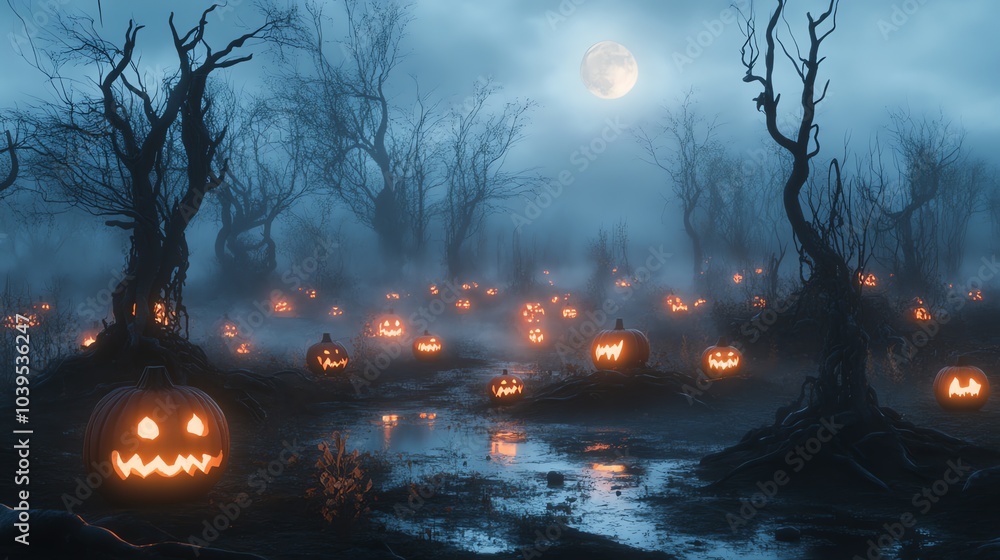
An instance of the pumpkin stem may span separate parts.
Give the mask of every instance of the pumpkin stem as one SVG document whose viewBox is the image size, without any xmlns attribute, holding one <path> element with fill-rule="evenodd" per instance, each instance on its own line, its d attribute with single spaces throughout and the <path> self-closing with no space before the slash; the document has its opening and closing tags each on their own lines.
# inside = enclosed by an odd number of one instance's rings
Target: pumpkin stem
<svg viewBox="0 0 1000 560">
<path fill-rule="evenodd" d="M 723 335 L 724 336 L 720 336 L 717 342 L 716 346 L 729 346 L 729 342 L 727 337 Z"/>
<path fill-rule="evenodd" d="M 424 336 L 429 336 L 429 331 L 425 329 L 425 331 L 423 333 Z"/>
<path fill-rule="evenodd" d="M 503 369 L 502 374 L 503 375 L 508 375 L 508 371 L 507 369 Z"/>
<path fill-rule="evenodd" d="M 137 387 L 143 390 L 152 390 L 169 389 L 174 386 L 169 375 L 167 368 L 164 366 L 146 366 L 141 375 Z"/>
<path fill-rule="evenodd" d="M 624 330 L 623 322 L 623 318 L 617 318 L 614 330 Z"/>
<path fill-rule="evenodd" d="M 967 367 L 971 365 L 969 358 L 965 355 L 960 355 L 955 359 L 954 366 L 959 367 Z"/>
<path fill-rule="evenodd" d="M 323 333 L 321 342 L 326 343 L 331 343 L 332 341 L 330 333 Z"/>
</svg>

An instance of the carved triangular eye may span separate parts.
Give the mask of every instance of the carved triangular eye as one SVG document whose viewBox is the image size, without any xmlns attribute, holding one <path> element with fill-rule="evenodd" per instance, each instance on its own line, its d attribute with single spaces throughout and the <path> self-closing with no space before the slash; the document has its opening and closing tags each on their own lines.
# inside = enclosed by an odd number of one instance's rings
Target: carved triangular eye
<svg viewBox="0 0 1000 560">
<path fill-rule="evenodd" d="M 158 426 L 155 421 L 148 417 L 144 417 L 139 423 L 137 427 L 137 435 L 142 438 L 151 440 L 156 438 L 159 434 Z"/>
<path fill-rule="evenodd" d="M 186 428 L 189 433 L 199 436 L 205 436 L 207 433 L 207 429 L 202 420 L 194 413 L 189 421 Z"/>
</svg>

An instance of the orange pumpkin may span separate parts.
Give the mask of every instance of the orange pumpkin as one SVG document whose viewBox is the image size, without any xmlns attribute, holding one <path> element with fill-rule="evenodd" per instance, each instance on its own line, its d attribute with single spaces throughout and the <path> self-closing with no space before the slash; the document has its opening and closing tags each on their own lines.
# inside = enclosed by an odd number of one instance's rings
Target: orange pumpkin
<svg viewBox="0 0 1000 560">
<path fill-rule="evenodd" d="M 953 366 L 948 366 L 941 369 L 935 378 L 933 386 L 933 392 L 940 406 L 947 410 L 978 410 L 984 406 L 988 399 L 990 390 L 989 380 L 982 369 L 968 364 L 967 360 L 963 357 L 959 357 Z"/>
<path fill-rule="evenodd" d="M 376 332 L 377 336 L 384 338 L 398 339 L 403 337 L 405 332 L 405 326 L 401 317 L 396 315 L 391 308 L 387 315 L 381 316 L 378 320 Z"/>
<path fill-rule="evenodd" d="M 306 354 L 306 363 L 309 370 L 316 375 L 328 375 L 345 370 L 349 362 L 349 356 L 346 348 L 338 342 L 332 341 L 330 333 L 323 333 L 321 341 L 309 347 Z"/>
<path fill-rule="evenodd" d="M 144 369 L 137 386 L 116 389 L 104 397 L 96 406 L 89 420 L 85 433 L 83 460 L 87 471 L 102 480 L 99 490 L 114 501 L 167 501 L 187 498 L 204 493 L 219 480 L 229 459 L 229 429 L 224 415 L 216 403 L 204 392 L 194 387 L 173 385 L 165 367 L 151 366 Z"/>
<path fill-rule="evenodd" d="M 728 340 L 724 337 L 720 337 L 716 345 L 708 347 L 703 353 L 701 359 L 701 367 L 706 376 L 713 379 L 734 376 L 738 374 L 743 365 L 743 358 L 742 354 L 738 348 L 729 345 Z"/>
<path fill-rule="evenodd" d="M 430 334 L 426 329 L 422 336 L 416 337 L 412 346 L 412 351 L 415 358 L 422 361 L 432 361 L 439 358 L 443 350 L 443 346 L 440 337 Z"/>
<path fill-rule="evenodd" d="M 508 370 L 504 369 L 501 375 L 494 377 L 490 382 L 489 388 L 491 400 L 496 404 L 504 404 L 522 399 L 523 395 L 524 386 L 522 381 L 519 377 L 509 374 Z"/>
<path fill-rule="evenodd" d="M 629 368 L 643 366 L 649 357 L 650 349 L 648 339 L 645 334 L 638 330 L 624 328 L 622 319 L 618 318 L 614 329 L 600 331 L 595 336 L 591 345 L 591 357 L 596 368 L 621 371 Z"/>
</svg>

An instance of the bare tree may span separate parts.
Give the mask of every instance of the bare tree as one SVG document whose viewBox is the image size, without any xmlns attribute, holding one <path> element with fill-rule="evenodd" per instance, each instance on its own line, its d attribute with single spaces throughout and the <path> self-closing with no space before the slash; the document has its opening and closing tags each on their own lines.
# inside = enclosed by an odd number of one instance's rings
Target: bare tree
<svg viewBox="0 0 1000 560">
<path fill-rule="evenodd" d="M 268 14 L 263 24 L 215 50 L 208 43 L 205 35 L 209 15 L 217 6 L 203 10 L 197 24 L 185 33 L 178 32 L 172 13 L 168 21 L 178 68 L 159 85 L 148 83 L 138 63 L 138 38 L 143 26 L 130 21 L 121 46 L 101 38 L 90 18 L 65 19 L 53 34 L 54 49 L 47 52 L 54 69 L 48 71 L 59 99 L 26 116 L 36 135 L 32 147 L 37 163 L 33 168 L 38 184 L 47 186 L 43 194 L 50 201 L 71 205 L 107 219 L 104 224 L 127 231 L 130 241 L 123 276 L 112 297 L 113 324 L 108 325 L 84 358 L 101 360 L 149 354 L 159 361 L 173 364 L 184 355 L 205 366 L 201 352 L 179 337 L 186 314 L 181 297 L 189 262 L 185 230 L 200 210 L 205 196 L 226 178 L 226 166 L 214 170 L 216 152 L 225 135 L 225 130 L 211 131 L 207 125 L 213 103 L 205 91 L 212 73 L 251 60 L 252 54 L 235 55 L 249 43 L 276 38 L 288 15 Z M 65 63 L 88 64 L 99 77 L 94 95 L 80 94 L 86 88 L 69 88 L 58 67 Z"/>
<path fill-rule="evenodd" d="M 17 153 L 17 145 L 14 138 L 9 130 L 5 130 L 6 146 L 0 150 L 0 156 L 6 155 L 9 160 L 9 166 L 6 174 L 3 179 L 0 179 L 0 194 L 12 186 L 16 180 L 19 173 L 19 161 Z"/>
<path fill-rule="evenodd" d="M 992 179 L 986 161 L 964 159 L 945 171 L 940 192 L 936 204 L 937 221 L 939 235 L 937 240 L 942 270 L 948 279 L 955 279 L 958 275 L 965 255 L 967 234 L 972 217 L 981 212 L 987 210 L 987 197 Z"/>
<path fill-rule="evenodd" d="M 220 226 L 215 242 L 215 255 L 228 282 L 253 283 L 277 269 L 277 246 L 272 233 L 274 222 L 312 189 L 306 161 L 306 140 L 304 135 L 270 99 L 253 99 L 246 105 L 239 103 L 235 94 L 227 92 L 224 100 L 232 118 L 226 126 L 231 132 L 217 154 L 221 166 L 229 162 L 229 178 L 214 191 L 218 203 Z"/>
<path fill-rule="evenodd" d="M 693 93 L 689 91 L 677 111 L 666 109 L 662 120 L 650 133 L 640 127 L 636 134 L 639 142 L 648 157 L 646 161 L 665 171 L 671 179 L 674 194 L 680 202 L 683 226 L 692 246 L 692 284 L 698 286 L 703 283 L 704 249 L 701 228 L 696 222 L 696 213 L 707 191 L 712 159 L 722 150 L 715 137 L 716 120 L 707 121 L 697 113 Z M 670 202 L 667 198 L 666 209 L 670 209 Z"/>
<path fill-rule="evenodd" d="M 497 112 L 489 113 L 488 101 L 499 89 L 488 80 L 484 83 L 476 83 L 472 101 L 465 110 L 457 110 L 452 116 L 452 132 L 448 142 L 447 177 L 447 191 L 443 202 L 445 222 L 445 254 L 448 271 L 453 277 L 463 272 L 462 250 L 465 242 L 478 232 L 485 218 L 496 205 L 525 191 L 530 180 L 525 171 L 507 171 L 506 160 L 510 151 L 523 137 L 526 115 L 532 106 L 532 102 L 508 102 Z"/>
<path fill-rule="evenodd" d="M 359 220 L 371 227 L 377 235 L 389 276 L 398 277 L 402 272 L 406 231 L 404 210 L 394 165 L 406 160 L 391 152 L 394 124 L 393 109 L 386 89 L 403 57 L 400 44 L 409 20 L 406 10 L 393 3 L 372 2 L 365 4 L 357 0 L 344 0 L 347 36 L 340 44 L 345 59 L 341 64 L 329 58 L 322 27 L 326 21 L 318 5 L 310 5 L 308 10 L 312 17 L 313 31 L 309 38 L 313 65 L 311 74 L 298 73 L 290 78 L 294 86 L 287 88 L 290 106 L 297 108 L 297 126 L 307 131 L 313 142 L 312 158 L 317 168 L 317 178 L 325 180 L 329 189 L 343 201 Z"/>
<path fill-rule="evenodd" d="M 808 30 L 807 50 L 803 52 L 792 34 L 792 51 L 778 34 L 779 23 L 790 30 L 786 17 L 787 0 L 776 0 L 776 7 L 769 18 L 764 38 L 767 46 L 760 50 L 752 12 L 746 19 L 747 40 L 742 51 L 746 74 L 743 82 L 758 84 L 764 89 L 754 101 L 765 114 L 767 129 L 774 142 L 790 153 L 793 162 L 783 189 L 784 208 L 797 242 L 801 266 L 808 275 L 800 302 L 814 308 L 813 316 L 824 317 L 825 340 L 818 376 L 807 378 L 797 401 L 777 411 L 774 424 L 750 431 L 737 445 L 705 457 L 701 463 L 730 462 L 737 464 L 719 482 L 756 468 L 771 470 L 830 422 L 839 425 L 836 445 L 824 448 L 821 464 L 839 467 L 885 490 L 889 487 L 871 469 L 881 467 L 879 474 L 906 471 L 924 473 L 913 459 L 917 451 L 936 458 L 958 452 L 964 443 L 931 430 L 921 429 L 901 419 L 898 413 L 879 405 L 875 391 L 868 384 L 866 369 L 868 338 L 862 327 L 861 287 L 853 279 L 870 257 L 875 209 L 862 210 L 842 178 L 839 160 L 831 160 L 825 189 L 812 185 L 808 217 L 800 196 L 811 177 L 811 160 L 819 154 L 819 125 L 815 122 L 816 106 L 823 101 L 829 82 L 818 92 L 816 86 L 821 61 L 820 46 L 837 28 L 838 0 L 830 0 L 825 10 L 816 17 L 807 12 Z M 790 137 L 778 125 L 779 94 L 775 90 L 775 55 L 784 54 L 802 84 L 800 103 L 803 111 Z M 758 71 L 759 55 L 764 54 L 763 74 Z"/>
<path fill-rule="evenodd" d="M 444 118 L 438 115 L 436 105 L 429 104 L 425 98 L 418 95 L 414 114 L 401 129 L 400 138 L 393 153 L 398 160 L 394 166 L 397 171 L 396 187 L 400 194 L 398 198 L 408 225 L 412 244 L 412 256 L 421 261 L 426 255 L 431 220 L 441 210 L 433 205 L 430 198 L 431 192 L 446 184 L 446 158 L 447 148 L 444 141 L 439 140 Z"/>
<path fill-rule="evenodd" d="M 884 229 L 892 233 L 886 240 L 892 244 L 887 254 L 901 289 L 913 295 L 924 295 L 935 285 L 937 258 L 937 215 L 931 207 L 939 195 L 946 173 L 962 156 L 963 132 L 954 130 L 943 118 L 916 120 L 902 110 L 891 114 L 890 132 L 895 142 L 894 159 L 899 176 L 898 189 L 893 198 L 883 208 Z"/>
</svg>

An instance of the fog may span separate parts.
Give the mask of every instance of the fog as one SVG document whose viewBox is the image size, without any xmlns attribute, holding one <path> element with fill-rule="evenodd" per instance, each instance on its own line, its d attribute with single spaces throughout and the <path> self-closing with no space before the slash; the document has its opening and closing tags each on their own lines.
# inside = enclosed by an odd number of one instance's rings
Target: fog
<svg viewBox="0 0 1000 560">
<path fill-rule="evenodd" d="M 445 114 L 468 103 L 476 85 L 490 79 L 502 88 L 495 103 L 532 100 L 522 138 L 504 160 L 507 169 L 528 171 L 549 189 L 535 185 L 535 195 L 512 198 L 492 208 L 481 230 L 463 246 L 480 279 L 503 286 L 510 282 L 514 230 L 536 266 L 560 271 L 568 289 L 583 289 L 592 270 L 587 249 L 599 230 L 627 222 L 629 255 L 634 268 L 655 247 L 673 255 L 652 281 L 684 289 L 690 281 L 690 249 L 669 175 L 646 161 L 635 131 L 652 125 L 691 92 L 699 113 L 718 122 L 717 137 L 732 158 L 751 161 L 770 146 L 761 115 L 753 110 L 757 86 L 743 84 L 739 50 L 745 39 L 728 1 L 693 2 L 568 0 L 478 3 L 446 0 L 413 4 L 401 49 L 406 55 L 387 86 L 401 120 L 419 90 Z M 967 154 L 991 160 L 1000 143 L 1000 76 L 989 70 L 1000 57 L 1000 43 L 987 40 L 992 3 L 982 0 L 952 4 L 911 0 L 897 3 L 870 2 L 843 6 L 821 70 L 831 87 L 816 119 L 821 124 L 822 161 L 842 156 L 846 143 L 854 156 L 865 155 L 877 134 L 886 142 L 889 112 L 903 108 L 917 118 L 938 117 L 964 130 Z M 59 276 L 82 297 L 105 287 L 122 264 L 128 237 L 102 226 L 102 219 L 73 208 L 44 206 L 37 193 L 17 192 L 3 198 L 0 246 L 0 271 L 16 286 L 30 285 L 32 293 Z M 142 68 L 153 76 L 169 73 L 175 62 L 166 21 L 171 8 L 182 30 L 195 23 L 203 3 L 188 0 L 167 6 L 104 1 L 84 0 L 52 2 L 15 2 L 0 9 L 0 27 L 10 38 L 1 45 L 6 74 L 17 78 L 0 81 L 0 108 L 26 110 L 53 99 L 52 85 L 34 65 L 32 46 L 43 48 L 59 17 L 89 16 L 102 37 L 119 44 L 130 18 L 146 26 L 139 38 Z M 302 235 L 293 218 L 325 214 L 324 231 L 340 235 L 335 264 L 347 279 L 337 287 L 362 298 L 383 293 L 391 282 L 368 283 L 383 276 L 375 233 L 333 195 L 319 191 L 300 201 L 275 223 L 279 276 L 300 258 L 292 248 Z M 638 61 L 639 79 L 632 93 L 609 101 L 592 96 L 579 81 L 579 61 L 590 44 L 610 38 L 627 46 Z M 211 200 L 186 232 L 192 258 L 187 279 L 189 297 L 211 299 L 224 292 L 213 247 L 218 228 L 218 208 Z M 254 60 L 217 75 L 243 95 L 270 95 L 282 85 L 274 80 L 277 67 L 302 68 L 311 61 L 291 50 L 284 61 L 259 43 L 250 47 Z M 406 288 L 444 277 L 444 234 L 440 220 L 431 220 L 425 256 L 405 259 Z M 232 2 L 209 17 L 208 38 L 217 44 L 260 22 L 261 15 L 250 2 Z M 989 213 L 979 212 L 971 220 L 967 257 L 971 267 L 992 248 Z M 326 3 L 324 33 L 328 38 L 340 38 L 347 31 L 340 4 Z M 80 89 L 93 88 L 93 69 L 69 66 L 61 69 Z M 785 111 L 795 114 L 795 80 L 785 79 Z M 344 52 L 331 45 L 327 53 L 332 61 L 343 60 Z M 794 258 L 788 258 L 781 272 L 795 276 Z M 777 234 L 788 243 L 788 230 L 776 221 Z M 44 194 L 47 185 L 27 185 Z M 38 217 L 57 209 L 54 218 Z M 444 196 L 440 187 L 430 199 Z"/>
</svg>

